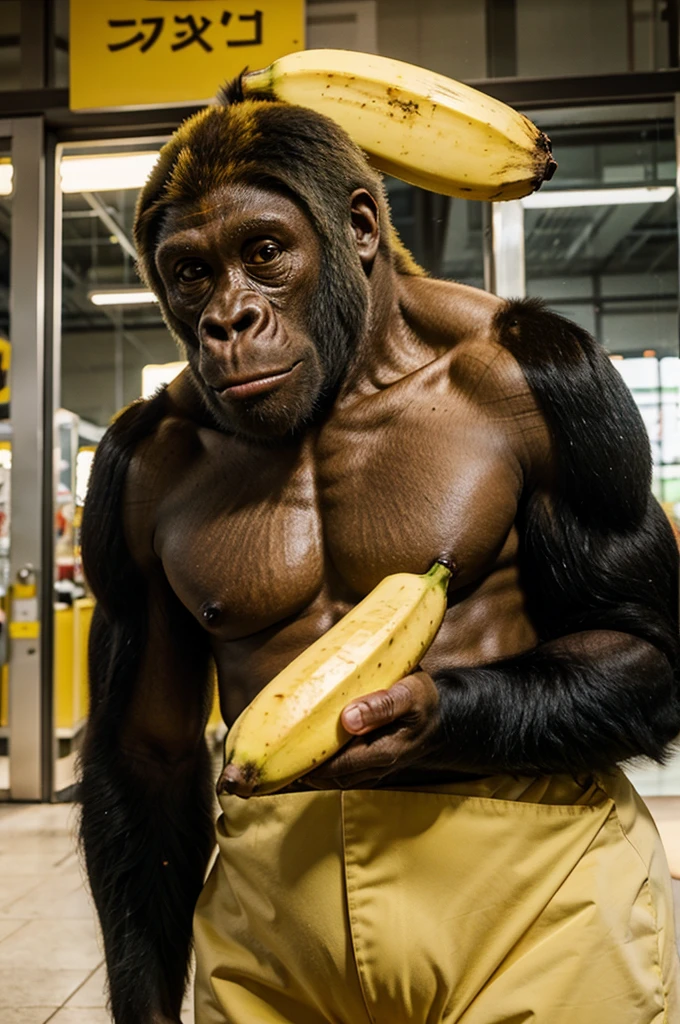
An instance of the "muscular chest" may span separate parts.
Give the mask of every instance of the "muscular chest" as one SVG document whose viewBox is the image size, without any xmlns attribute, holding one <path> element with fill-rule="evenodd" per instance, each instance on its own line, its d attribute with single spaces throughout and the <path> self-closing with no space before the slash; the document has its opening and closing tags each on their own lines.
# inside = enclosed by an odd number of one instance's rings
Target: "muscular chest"
<svg viewBox="0 0 680 1024">
<path fill-rule="evenodd" d="M 224 640 L 240 639 L 301 615 L 322 597 L 325 604 L 356 602 L 391 571 L 423 572 L 436 557 L 445 554 L 459 565 L 458 586 L 464 586 L 491 566 L 501 550 L 514 520 L 518 487 L 516 475 L 496 431 L 462 403 L 423 387 L 405 395 L 371 396 L 338 411 L 320 433 L 288 447 L 266 449 L 237 444 L 213 434 L 206 439 L 201 457 L 163 505 L 156 545 L 172 588 L 192 613 Z"/>
</svg>

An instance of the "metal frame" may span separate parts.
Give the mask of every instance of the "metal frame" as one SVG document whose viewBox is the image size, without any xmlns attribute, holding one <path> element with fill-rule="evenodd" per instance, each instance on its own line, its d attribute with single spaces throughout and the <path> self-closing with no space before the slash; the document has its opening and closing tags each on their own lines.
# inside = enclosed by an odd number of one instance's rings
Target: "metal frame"
<svg viewBox="0 0 680 1024">
<path fill-rule="evenodd" d="M 11 120 L 0 120 L 0 138 L 9 139 L 11 144 L 13 141 L 12 137 L 13 131 L 13 124 Z M 0 791 L 0 801 L 5 800 L 10 796 L 10 788 L 2 788 Z M 11 783 L 11 736 L 8 728 L 7 737 L 9 744 L 8 752 L 10 757 L 10 785 Z M 10 261 L 15 247 L 10 239 L 11 248 L 10 253 Z M 12 436 L 9 428 L 6 434 L 3 430 L 3 439 L 6 439 L 7 435 Z M 10 263 L 10 275 L 13 271 L 13 267 Z M 11 277 L 10 279 L 10 295 L 11 293 Z M 11 693 L 10 695 L 10 708 L 11 706 Z M 5 631 L 8 625 L 5 623 Z M 10 489 L 10 499 L 11 497 L 11 487 Z"/>
<path fill-rule="evenodd" d="M 520 202 L 491 203 L 491 209 L 486 211 L 484 237 L 484 278 L 485 288 L 503 298 L 518 298 L 526 295 L 526 277 L 524 239 L 524 212 Z M 576 134 L 583 125 L 620 123 L 624 125 L 634 121 L 654 121 L 675 118 L 676 150 L 676 167 L 680 167 L 680 157 L 678 99 L 680 95 L 680 78 L 677 92 L 671 98 L 627 103 L 611 107 L 594 101 L 590 104 L 556 108 L 525 109 L 526 114 L 550 134 L 552 127 L 570 127 Z M 678 203 L 678 235 L 680 238 L 680 203 Z"/>
<path fill-rule="evenodd" d="M 467 83 L 519 109 L 540 109 L 669 101 L 680 91 L 680 69 L 548 78 L 489 78 L 472 80 Z M 35 88 L 23 90 L 0 92 L 0 117 L 44 116 L 47 128 L 58 133 L 60 141 L 103 137 L 108 132 L 132 136 L 137 131 L 162 134 L 173 130 L 181 120 L 201 108 L 194 102 L 166 108 L 150 108 L 97 112 L 74 112 L 69 109 L 69 90 L 65 88 Z"/>
<path fill-rule="evenodd" d="M 10 319 L 13 354 L 11 376 L 12 468 L 10 570 L 13 583 L 22 569 L 31 566 L 37 579 L 40 609 L 45 609 L 51 590 L 52 572 L 43 561 L 46 511 L 51 505 L 51 488 L 45 474 L 45 445 L 51 452 L 51 424 L 45 416 L 45 294 L 46 274 L 45 217 L 46 190 L 44 122 L 42 116 L 13 120 L 5 130 L 12 140 L 12 158 L 15 170 L 12 216 L 13 226 L 21 223 L 21 245 L 13 231 L 10 279 Z M 24 800 L 48 800 L 51 792 L 50 767 L 45 741 L 52 722 L 52 700 L 49 669 L 50 635 L 43 630 L 40 640 L 16 639 L 10 642 L 9 673 L 10 696 L 9 719 L 10 798 Z"/>
</svg>

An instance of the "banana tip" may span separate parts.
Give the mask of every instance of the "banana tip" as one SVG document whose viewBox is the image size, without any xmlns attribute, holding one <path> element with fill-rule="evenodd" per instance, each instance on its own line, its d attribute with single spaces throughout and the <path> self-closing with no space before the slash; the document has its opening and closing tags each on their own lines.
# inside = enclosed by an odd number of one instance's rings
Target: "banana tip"
<svg viewBox="0 0 680 1024">
<path fill-rule="evenodd" d="M 244 769 L 230 762 L 223 770 L 217 783 L 216 790 L 218 796 L 225 794 L 235 795 L 245 798 L 252 796 L 256 788 L 257 774 L 255 770 L 249 770 L 250 765 Z"/>
</svg>

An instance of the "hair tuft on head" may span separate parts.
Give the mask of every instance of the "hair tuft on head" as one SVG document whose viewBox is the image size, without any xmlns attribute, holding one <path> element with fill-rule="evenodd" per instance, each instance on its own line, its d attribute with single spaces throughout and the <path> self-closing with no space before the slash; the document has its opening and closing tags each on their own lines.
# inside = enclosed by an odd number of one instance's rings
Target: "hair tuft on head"
<svg viewBox="0 0 680 1024">
<path fill-rule="evenodd" d="M 243 90 L 242 80 L 248 69 L 247 66 L 241 73 L 232 80 L 224 84 L 218 91 L 216 97 L 217 104 L 226 107 L 243 102 L 245 98 Z"/>
</svg>

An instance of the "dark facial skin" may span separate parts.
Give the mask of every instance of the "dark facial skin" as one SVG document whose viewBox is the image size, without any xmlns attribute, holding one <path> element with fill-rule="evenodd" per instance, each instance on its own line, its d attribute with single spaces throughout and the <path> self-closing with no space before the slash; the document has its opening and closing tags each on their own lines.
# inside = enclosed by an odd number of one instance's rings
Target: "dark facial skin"
<svg viewBox="0 0 680 1024">
<path fill-rule="evenodd" d="M 204 399 L 219 426 L 231 433 L 270 440 L 295 430 L 311 418 L 318 407 L 329 373 L 320 347 L 310 333 L 310 312 L 317 292 L 322 254 L 320 241 L 308 217 L 291 198 L 253 186 L 231 186 L 209 196 L 200 210 L 173 209 L 166 218 L 156 258 L 173 314 L 187 326 L 197 341 L 188 350 L 188 359 Z"/>
</svg>

